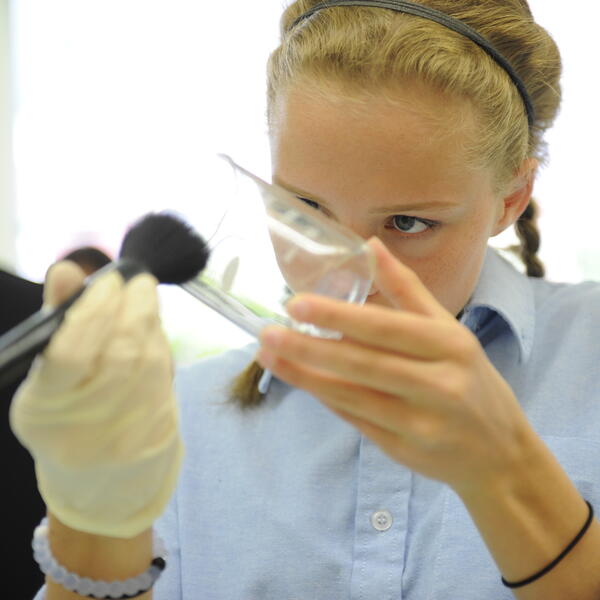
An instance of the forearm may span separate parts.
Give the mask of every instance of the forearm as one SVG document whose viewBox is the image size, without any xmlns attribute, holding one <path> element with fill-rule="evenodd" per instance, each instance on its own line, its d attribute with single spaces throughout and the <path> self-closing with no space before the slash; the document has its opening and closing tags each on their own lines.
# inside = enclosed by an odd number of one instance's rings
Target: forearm
<svg viewBox="0 0 600 600">
<path fill-rule="evenodd" d="M 502 576 L 509 582 L 520 581 L 538 572 L 555 559 L 575 537 L 587 519 L 588 509 L 577 489 L 541 439 L 531 432 L 526 445 L 527 453 L 510 475 L 499 477 L 488 485 L 466 491 L 457 490 L 495 561 Z M 550 571 L 532 583 L 512 590 L 518 600 L 598 600 L 600 596 L 600 522 L 595 518 L 588 530 L 572 550 Z"/>
<path fill-rule="evenodd" d="M 152 530 L 148 529 L 134 538 L 118 538 L 93 535 L 74 530 L 64 525 L 49 512 L 49 540 L 52 551 L 57 561 L 68 570 L 91 579 L 109 581 L 122 580 L 137 576 L 146 571 L 152 560 Z M 47 576 L 46 581 L 46 600 L 71 600 L 82 599 L 80 595 L 69 591 L 54 582 Z M 152 600 L 152 590 L 138 597 L 140 600 Z"/>
</svg>

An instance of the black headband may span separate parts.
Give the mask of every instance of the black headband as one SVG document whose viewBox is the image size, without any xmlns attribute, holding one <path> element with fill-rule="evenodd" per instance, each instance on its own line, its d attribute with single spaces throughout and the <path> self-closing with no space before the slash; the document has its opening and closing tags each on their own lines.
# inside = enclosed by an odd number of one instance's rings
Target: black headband
<svg viewBox="0 0 600 600">
<path fill-rule="evenodd" d="M 509 61 L 482 36 L 467 24 L 447 14 L 413 2 L 401 0 L 327 0 L 316 5 L 300 16 L 292 23 L 289 29 L 293 29 L 300 22 L 308 18 L 321 9 L 338 6 L 363 6 L 384 8 L 425 18 L 436 22 L 468 38 L 480 47 L 498 64 L 506 71 L 519 92 L 524 103 L 530 129 L 533 125 L 535 120 L 535 112 L 532 102 L 524 84 L 511 65 Z"/>
</svg>

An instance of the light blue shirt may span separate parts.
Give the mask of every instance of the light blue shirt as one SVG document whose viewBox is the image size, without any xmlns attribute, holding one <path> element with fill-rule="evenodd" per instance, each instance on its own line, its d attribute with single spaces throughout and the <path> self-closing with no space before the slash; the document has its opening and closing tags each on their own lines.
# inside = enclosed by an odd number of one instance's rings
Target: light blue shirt
<svg viewBox="0 0 600 600">
<path fill-rule="evenodd" d="M 499 571 L 460 500 L 448 486 L 413 472 L 384 455 L 373 443 L 327 410 L 313 397 L 273 378 L 263 407 L 245 414 L 226 402 L 228 384 L 252 360 L 256 344 L 196 364 L 178 373 L 177 384 L 186 454 L 176 493 L 156 527 L 170 551 L 165 572 L 155 587 L 154 600 L 500 600 L 514 597 L 501 583 Z M 478 284 L 461 320 L 477 335 L 489 358 L 511 386 L 538 434 L 547 443 L 582 494 L 600 511 L 600 283 L 560 284 L 524 277 L 494 251 L 489 249 Z"/>
</svg>

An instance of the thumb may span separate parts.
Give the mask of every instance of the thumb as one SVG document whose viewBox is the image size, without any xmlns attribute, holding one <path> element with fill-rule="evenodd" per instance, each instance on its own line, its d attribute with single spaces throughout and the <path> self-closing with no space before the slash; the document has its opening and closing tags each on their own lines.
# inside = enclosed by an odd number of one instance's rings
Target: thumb
<svg viewBox="0 0 600 600">
<path fill-rule="evenodd" d="M 49 307 L 54 307 L 61 303 L 82 287 L 86 276 L 85 272 L 75 263 L 71 261 L 62 261 L 52 265 L 47 272 L 44 287 L 44 306 Z"/>
</svg>

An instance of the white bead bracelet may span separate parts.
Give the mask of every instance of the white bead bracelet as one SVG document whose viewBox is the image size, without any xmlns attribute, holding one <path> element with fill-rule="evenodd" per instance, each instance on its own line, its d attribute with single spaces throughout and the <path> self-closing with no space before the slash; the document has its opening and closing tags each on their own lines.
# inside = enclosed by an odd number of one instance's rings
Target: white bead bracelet
<svg viewBox="0 0 600 600">
<path fill-rule="evenodd" d="M 43 572 L 65 588 L 80 595 L 98 599 L 124 599 L 137 597 L 152 588 L 166 566 L 165 558 L 167 553 L 163 542 L 158 535 L 154 533 L 153 554 L 154 558 L 148 570 L 140 575 L 129 579 L 110 582 L 89 579 L 68 571 L 58 563 L 52 554 L 48 539 L 48 520 L 46 516 L 35 529 L 32 544 L 34 552 L 34 558 Z"/>
</svg>

